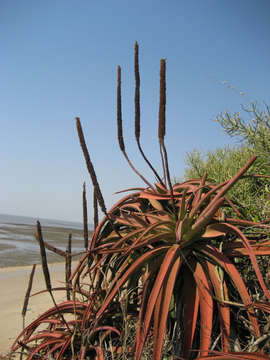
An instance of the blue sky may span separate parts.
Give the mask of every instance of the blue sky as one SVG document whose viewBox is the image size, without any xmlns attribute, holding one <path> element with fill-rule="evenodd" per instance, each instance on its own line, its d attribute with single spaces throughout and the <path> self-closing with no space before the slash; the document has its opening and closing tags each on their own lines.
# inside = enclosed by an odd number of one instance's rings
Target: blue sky
<svg viewBox="0 0 270 360">
<path fill-rule="evenodd" d="M 127 152 L 136 166 L 152 182 L 154 178 L 139 156 L 133 134 L 134 115 L 133 100 L 134 85 L 133 52 L 135 40 L 140 44 L 142 146 L 156 168 L 161 170 L 157 134 L 159 75 L 160 58 L 167 58 L 167 126 L 166 141 L 172 176 L 181 177 L 184 173 L 186 153 L 195 147 L 206 150 L 233 143 L 213 120 L 218 113 L 225 110 L 238 111 L 244 100 L 240 95 L 222 84 L 224 80 L 246 93 L 249 99 L 269 102 L 270 92 L 269 70 L 270 50 L 269 45 L 270 25 L 269 21 L 270 5 L 269 0 L 202 0 L 138 1 L 42 0 L 9 1 L 0 0 L 0 41 L 1 45 L 0 68 L 0 122 L 1 126 L 0 161 L 0 213 L 78 221 L 82 220 L 81 199 L 82 182 L 86 180 L 89 205 L 89 221 L 92 222 L 92 187 L 80 148 L 75 127 L 74 116 L 80 116 L 89 150 L 108 209 L 120 197 L 113 194 L 118 190 L 144 185 L 131 170 L 120 153 L 116 136 L 116 76 L 117 64 L 122 66 L 122 83 L 123 125 Z"/>
</svg>

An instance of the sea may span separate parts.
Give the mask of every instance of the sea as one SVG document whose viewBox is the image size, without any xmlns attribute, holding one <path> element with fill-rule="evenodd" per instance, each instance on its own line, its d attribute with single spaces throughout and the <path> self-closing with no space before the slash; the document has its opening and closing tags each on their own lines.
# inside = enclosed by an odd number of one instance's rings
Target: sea
<svg viewBox="0 0 270 360">
<path fill-rule="evenodd" d="M 37 219 L 41 224 L 43 239 L 51 245 L 65 251 L 68 243 L 69 233 L 72 237 L 72 253 L 80 253 L 84 251 L 83 228 L 83 223 L 47 219 L 39 219 L 30 217 L 0 214 L 0 268 L 18 266 L 37 264 L 41 263 L 40 258 L 40 251 L 39 246 L 35 237 Z M 64 258 L 52 252 L 47 250 L 47 256 L 48 262 L 63 262 Z M 90 236 L 92 231 L 88 231 Z"/>
</svg>

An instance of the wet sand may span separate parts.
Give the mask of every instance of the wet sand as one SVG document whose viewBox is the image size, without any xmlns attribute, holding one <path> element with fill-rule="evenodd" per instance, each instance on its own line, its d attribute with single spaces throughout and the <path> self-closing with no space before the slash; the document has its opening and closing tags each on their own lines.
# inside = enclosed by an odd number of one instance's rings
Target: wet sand
<svg viewBox="0 0 270 360">
<path fill-rule="evenodd" d="M 0 268 L 18 266 L 31 265 L 35 263 L 40 265 L 40 255 L 39 246 L 35 238 L 36 229 L 35 225 L 23 224 L 0 224 Z M 77 253 L 83 251 L 84 242 L 83 239 L 83 230 L 53 226 L 42 226 L 43 239 L 51 245 L 65 251 L 68 241 L 69 234 L 72 234 L 72 253 Z M 62 262 L 64 258 L 48 250 L 47 257 L 49 262 Z"/>
<path fill-rule="evenodd" d="M 22 318 L 21 313 L 28 281 L 32 266 L 25 266 L 23 267 L 18 267 L 0 268 L 0 287 L 1 291 L 0 300 L 0 318 L 1 322 L 0 331 L 0 354 L 5 355 L 10 352 L 10 348 L 16 338 L 22 329 Z M 26 315 L 26 325 L 27 325 L 48 309 L 54 305 L 48 293 L 44 293 L 33 297 L 30 297 Z M 59 286 L 63 286 L 65 279 L 64 264 L 62 263 L 49 264 L 52 283 L 52 287 Z M 32 294 L 45 289 L 45 284 L 41 267 L 42 266 L 38 265 L 35 273 L 32 290 Z M 59 302 L 66 300 L 66 295 L 65 291 L 57 291 L 55 294 L 56 301 Z"/>
</svg>

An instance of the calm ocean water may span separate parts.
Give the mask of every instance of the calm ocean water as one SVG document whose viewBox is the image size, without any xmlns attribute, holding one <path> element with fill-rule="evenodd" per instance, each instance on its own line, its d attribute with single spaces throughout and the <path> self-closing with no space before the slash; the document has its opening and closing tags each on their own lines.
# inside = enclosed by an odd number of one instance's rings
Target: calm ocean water
<svg viewBox="0 0 270 360">
<path fill-rule="evenodd" d="M 30 265 L 34 263 L 40 263 L 39 247 L 35 238 L 36 224 L 37 219 L 30 217 L 19 216 L 0 214 L 0 267 Z M 63 250 L 66 250 L 67 242 L 69 234 L 72 233 L 72 253 L 83 251 L 83 225 L 80 223 L 54 220 L 44 219 L 38 219 L 41 223 L 43 236 L 44 240 L 50 244 Z M 63 261 L 64 259 L 53 253 L 47 251 L 48 262 Z"/>
</svg>

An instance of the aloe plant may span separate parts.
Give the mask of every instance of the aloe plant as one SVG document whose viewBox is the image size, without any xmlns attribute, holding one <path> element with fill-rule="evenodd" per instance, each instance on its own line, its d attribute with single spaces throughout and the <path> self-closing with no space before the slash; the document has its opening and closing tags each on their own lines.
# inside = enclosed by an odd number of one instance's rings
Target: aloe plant
<svg viewBox="0 0 270 360">
<path fill-rule="evenodd" d="M 243 219 L 236 203 L 228 197 L 228 191 L 239 181 L 245 181 L 246 173 L 256 160 L 254 155 L 231 179 L 220 184 L 215 184 L 207 180 L 207 173 L 201 178 L 173 184 L 170 178 L 169 163 L 165 143 L 166 61 L 162 58 L 160 76 L 159 142 L 162 162 L 163 177 L 159 175 L 141 149 L 140 140 L 140 120 L 138 46 L 136 42 L 135 47 L 135 135 L 141 154 L 152 170 L 158 182 L 153 185 L 141 175 L 127 155 L 123 137 L 121 101 L 121 69 L 118 67 L 117 106 L 118 139 L 120 148 L 131 167 L 146 184 L 145 188 L 128 189 L 129 194 L 116 203 L 111 210 L 107 210 L 87 148 L 79 118 L 75 118 L 80 142 L 94 188 L 95 219 L 97 219 L 97 201 L 105 217 L 97 224 L 87 250 L 78 263 L 70 278 L 72 282 L 72 300 L 58 305 L 58 310 L 64 314 L 69 311 L 75 317 L 65 323 L 56 308 L 50 310 L 25 329 L 12 347 L 14 351 L 20 347 L 29 347 L 27 359 L 31 359 L 33 354 L 54 354 L 55 358 L 86 359 L 92 350 L 96 359 L 102 359 L 108 351 L 108 333 L 113 344 L 111 348 L 117 358 L 122 358 L 115 349 L 124 349 L 125 322 L 136 323 L 133 346 L 125 348 L 128 358 L 142 359 L 145 347 L 151 347 L 152 359 L 162 359 L 165 338 L 171 345 L 170 358 L 189 359 L 270 359 L 264 352 L 262 344 L 266 338 L 258 318 L 258 312 L 270 313 L 270 295 L 256 259 L 256 255 L 270 255 L 269 226 L 266 222 L 254 222 Z M 259 285 L 260 298 L 254 300 L 236 262 L 238 257 L 248 257 Z M 244 330 L 236 329 L 237 318 L 239 311 L 246 325 Z M 38 335 L 32 335 L 44 321 L 50 324 Z M 226 217 L 225 210 L 231 208 L 234 217 Z M 246 344 L 235 350 L 236 340 Z M 33 340 L 42 339 L 37 345 L 29 346 Z"/>
</svg>

